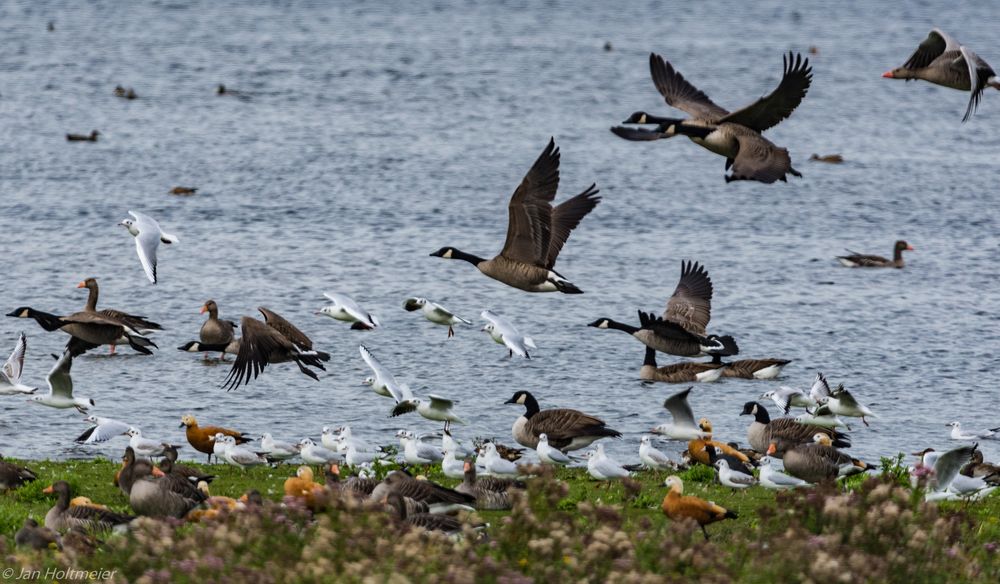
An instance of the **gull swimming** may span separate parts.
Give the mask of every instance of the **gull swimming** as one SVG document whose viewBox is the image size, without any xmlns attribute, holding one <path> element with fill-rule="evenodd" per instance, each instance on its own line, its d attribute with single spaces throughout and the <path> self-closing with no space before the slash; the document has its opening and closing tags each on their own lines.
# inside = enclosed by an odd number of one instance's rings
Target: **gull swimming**
<svg viewBox="0 0 1000 584">
<path fill-rule="evenodd" d="M 952 428 L 950 436 L 952 440 L 972 440 L 987 439 L 996 436 L 999 431 L 1000 433 L 1000 428 L 985 429 L 974 431 L 962 431 L 960 422 L 954 421 L 945 425 Z"/>
<path fill-rule="evenodd" d="M 26 349 L 26 335 L 21 331 L 16 345 L 13 351 L 0 371 L 0 395 L 32 394 L 36 392 L 37 388 L 29 387 L 25 385 L 21 384 L 21 380 Z"/>
<path fill-rule="evenodd" d="M 406 311 L 413 312 L 420 309 L 426 320 L 436 324 L 449 327 L 447 336 L 450 338 L 454 336 L 453 326 L 460 323 L 468 325 L 472 325 L 471 321 L 459 317 L 441 305 L 419 297 L 413 297 L 405 299 L 403 307 Z"/>
<path fill-rule="evenodd" d="M 135 238 L 137 254 L 147 277 L 153 284 L 157 284 L 157 249 L 160 243 L 169 244 L 178 243 L 179 239 L 174 235 L 163 232 L 157 221 L 144 214 L 130 210 L 128 213 L 135 219 L 124 219 L 118 224 L 125 227 L 131 235 Z"/>
<path fill-rule="evenodd" d="M 91 424 L 75 441 L 79 443 L 88 444 L 93 444 L 105 442 L 119 436 L 125 435 L 131 427 L 129 424 L 113 419 L 90 415 L 83 420 Z"/>
<path fill-rule="evenodd" d="M 347 295 L 335 293 L 324 293 L 325 297 L 330 300 L 333 304 L 324 307 L 315 314 L 327 316 L 345 322 L 353 323 L 350 329 L 355 330 L 371 330 L 380 326 L 379 320 L 361 307 L 357 302 Z"/>
<path fill-rule="evenodd" d="M 538 349 L 532 338 L 522 335 L 510 322 L 489 310 L 484 310 L 481 314 L 482 319 L 489 321 L 481 330 L 487 332 L 497 344 L 502 344 L 508 348 L 510 358 L 515 354 L 530 359 L 527 349 Z"/>
<path fill-rule="evenodd" d="M 67 347 L 46 378 L 49 388 L 49 394 L 32 396 L 28 401 L 55 408 L 62 409 L 75 408 L 81 413 L 87 413 L 88 408 L 96 405 L 93 399 L 73 396 L 73 384 L 70 372 L 72 364 L 71 350 Z"/>
</svg>

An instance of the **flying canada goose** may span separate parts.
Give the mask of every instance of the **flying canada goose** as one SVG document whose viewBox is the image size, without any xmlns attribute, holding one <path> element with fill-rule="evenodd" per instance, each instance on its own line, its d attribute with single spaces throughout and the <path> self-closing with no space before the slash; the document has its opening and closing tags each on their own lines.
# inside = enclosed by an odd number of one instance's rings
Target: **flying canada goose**
<svg viewBox="0 0 1000 584">
<path fill-rule="evenodd" d="M 138 332 L 143 336 L 157 330 L 163 330 L 161 325 L 147 319 L 143 316 L 134 315 L 114 309 L 97 310 L 97 303 L 99 296 L 99 287 L 96 278 L 88 278 L 78 284 L 76 288 L 88 288 L 88 297 L 83 312 L 96 314 L 113 319 Z M 111 343 L 110 353 L 114 354 L 116 345 Z M 129 341 L 124 337 L 119 342 L 125 343 Z"/>
<path fill-rule="evenodd" d="M 833 429 L 823 428 L 812 425 L 803 424 L 791 418 L 780 418 L 771 420 L 765 407 L 756 402 L 748 401 L 744 405 L 741 415 L 751 415 L 755 418 L 748 428 L 747 437 L 751 448 L 758 452 L 767 452 L 781 458 L 785 451 L 797 445 L 811 443 L 817 433 L 828 436 L 832 441 L 833 446 L 845 448 L 851 445 L 849 437 Z M 771 444 L 776 444 L 775 454 L 768 451 Z"/>
<path fill-rule="evenodd" d="M 711 300 L 713 293 L 713 286 L 706 270 L 698 262 L 682 262 L 682 272 L 677 286 L 668 301 L 662 316 L 658 317 L 651 313 L 639 312 L 640 328 L 625 324 L 606 318 L 601 318 L 588 325 L 596 328 L 621 330 L 631 335 L 648 347 L 664 353 L 680 356 L 718 355 L 729 356 L 738 354 L 739 350 L 732 336 L 706 335 L 706 328 L 711 316 Z"/>
<path fill-rule="evenodd" d="M 665 484 L 670 490 L 663 500 L 661 507 L 664 514 L 673 521 L 688 519 L 695 521 L 700 527 L 707 542 L 708 536 L 705 526 L 709 524 L 727 519 L 737 519 L 737 514 L 711 502 L 694 496 L 683 496 L 683 483 L 680 477 L 672 475 L 665 480 Z"/>
<path fill-rule="evenodd" d="M 645 141 L 672 137 L 679 134 L 686 135 L 695 143 L 726 158 L 726 170 L 732 169 L 732 173 L 725 176 L 726 182 L 737 180 L 754 180 L 770 184 L 777 180 L 786 181 L 786 174 L 801 176 L 792 166 L 787 149 L 778 147 L 760 134 L 789 117 L 805 96 L 812 80 L 808 59 L 790 53 L 784 57 L 783 78 L 774 92 L 739 110 L 731 113 L 716 104 L 704 93 L 696 88 L 659 55 L 650 53 L 650 69 L 654 84 L 668 104 L 689 114 L 689 119 L 665 118 L 637 111 L 623 123 L 628 124 L 659 124 L 655 130 L 636 129 L 619 126 L 610 130 L 626 140 Z"/>
<path fill-rule="evenodd" d="M 235 329 L 239 325 L 233 321 L 220 319 L 218 317 L 218 305 L 214 300 L 208 299 L 200 309 L 200 313 L 208 312 L 208 317 L 201 327 L 199 333 L 199 338 L 200 342 L 208 345 L 225 345 L 220 358 L 224 360 L 226 352 L 235 339 Z M 238 344 L 234 347 L 238 352 Z"/>
<path fill-rule="evenodd" d="M 410 312 L 421 310 L 426 320 L 436 324 L 448 327 L 448 338 L 454 336 L 453 326 L 457 324 L 472 324 L 472 322 L 457 316 L 441 305 L 419 297 L 406 298 L 403 305 L 404 309 Z"/>
<path fill-rule="evenodd" d="M 784 469 L 790 475 L 811 483 L 816 483 L 832 481 L 840 477 L 860 473 L 873 468 L 873 466 L 841 452 L 832 446 L 828 435 L 821 433 L 816 433 L 813 442 L 792 447 L 784 453 L 783 460 Z M 767 456 L 774 456 L 778 446 L 773 442 L 768 447 Z"/>
<path fill-rule="evenodd" d="M 538 438 L 541 433 L 547 433 L 549 444 L 565 453 L 574 450 L 585 448 L 595 441 L 605 437 L 621 437 L 621 433 L 606 426 L 604 421 L 576 410 L 562 408 L 556 409 L 540 410 L 537 402 L 533 395 L 527 391 L 516 391 L 504 404 L 519 404 L 525 406 L 526 412 L 516 420 L 512 427 L 512 436 L 519 444 L 531 448 L 537 448 Z"/>
<path fill-rule="evenodd" d="M 895 243 L 893 257 L 891 261 L 881 256 L 873 255 L 861 254 L 848 249 L 850 255 L 844 256 L 837 256 L 837 258 L 843 266 L 848 267 L 894 268 L 904 268 L 903 251 L 914 251 L 914 248 L 905 241 L 900 240 Z"/>
<path fill-rule="evenodd" d="M 41 491 L 47 494 L 56 494 L 58 498 L 56 503 L 48 512 L 45 517 L 45 527 L 58 532 L 63 532 L 75 527 L 81 527 L 89 531 L 98 530 L 108 530 L 118 525 L 125 524 L 132 521 L 135 517 L 86 505 L 70 506 L 71 493 L 69 484 L 64 481 L 58 481 Z"/>
<path fill-rule="evenodd" d="M 44 395 L 34 395 L 27 401 L 59 409 L 65 409 L 74 408 L 81 413 L 86 414 L 89 408 L 97 406 L 93 399 L 84 397 L 73 397 L 73 384 L 70 372 L 72 364 L 72 358 L 70 350 L 66 349 L 51 370 L 47 376 L 47 383 L 50 391 Z"/>
<path fill-rule="evenodd" d="M 26 337 L 22 331 L 19 335 L 18 340 L 13 351 L 0 370 L 0 395 L 34 394 L 38 388 L 22 385 L 21 381 L 26 350 Z"/>
<path fill-rule="evenodd" d="M 148 355 L 153 353 L 148 347 L 156 347 L 154 342 L 142 336 L 139 332 L 118 320 L 102 314 L 83 311 L 66 316 L 61 316 L 36 310 L 30 307 L 19 307 L 6 316 L 20 318 L 33 318 L 46 332 L 61 330 L 72 337 L 66 346 L 73 358 L 101 345 L 114 345 L 126 342 L 137 352 Z"/>
<path fill-rule="evenodd" d="M 4 460 L 0 456 L 0 493 L 19 488 L 26 483 L 37 479 L 35 472 L 29 469 Z"/>
<path fill-rule="evenodd" d="M 645 350 L 645 356 L 643 364 L 640 370 L 640 380 L 674 383 L 713 382 L 723 376 L 726 366 L 711 363 L 689 362 L 678 363 L 658 368 L 655 357 L 655 350 L 647 346 Z"/>
<path fill-rule="evenodd" d="M 884 78 L 925 80 L 934 84 L 964 91 L 971 91 L 970 99 L 962 122 L 969 120 L 977 108 L 984 91 L 987 86 L 1000 90 L 1000 82 L 991 66 L 969 49 L 938 28 L 933 28 L 902 67 L 893 69 L 883 74 Z"/>
<path fill-rule="evenodd" d="M 746 379 L 773 379 L 779 376 L 785 366 L 789 364 L 792 360 L 778 359 L 746 359 L 727 362 L 722 362 L 720 354 L 713 354 L 711 364 L 718 366 L 726 366 L 721 376 Z"/>
<path fill-rule="evenodd" d="M 581 193 L 553 208 L 552 204 L 558 187 L 560 154 L 552 138 L 510 199 L 507 237 L 500 254 L 489 260 L 446 246 L 429 255 L 449 259 L 463 260 L 475 265 L 480 272 L 507 285 L 529 292 L 560 292 L 570 294 L 581 294 L 581 290 L 555 271 L 553 267 L 560 252 L 574 228 L 600 201 L 594 183 Z"/>
<path fill-rule="evenodd" d="M 92 132 L 88 135 L 75 134 L 71 133 L 66 134 L 67 141 L 78 141 L 97 142 L 100 132 L 96 130 L 92 130 Z"/>
<path fill-rule="evenodd" d="M 243 317 L 239 323 L 243 333 L 236 359 L 223 387 L 232 390 L 257 378 L 268 364 L 294 361 L 302 373 L 318 381 L 318 375 L 306 367 L 306 365 L 326 371 L 322 363 L 330 360 L 330 354 L 313 350 L 313 343 L 307 336 L 283 317 L 264 307 L 257 307 L 264 318 L 264 323 L 251 317 Z"/>
</svg>

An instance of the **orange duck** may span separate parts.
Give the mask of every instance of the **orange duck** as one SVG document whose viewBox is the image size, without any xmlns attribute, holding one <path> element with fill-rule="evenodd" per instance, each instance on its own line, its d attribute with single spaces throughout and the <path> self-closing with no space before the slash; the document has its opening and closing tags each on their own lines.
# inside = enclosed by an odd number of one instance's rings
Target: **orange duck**
<svg viewBox="0 0 1000 584">
<path fill-rule="evenodd" d="M 237 431 L 215 426 L 199 426 L 194 416 L 189 414 L 182 417 L 181 422 L 181 427 L 186 427 L 186 436 L 189 443 L 197 450 L 208 455 L 208 462 L 211 463 L 211 457 L 214 452 L 214 442 L 213 438 L 216 433 L 220 433 L 235 438 L 237 445 L 251 441 L 252 439 L 244 433 Z"/>
<path fill-rule="evenodd" d="M 709 501 L 693 496 L 683 496 L 683 482 L 678 476 L 668 476 L 664 484 L 671 489 L 663 500 L 661 508 L 664 514 L 670 519 L 674 521 L 685 519 L 691 519 L 698 523 L 702 530 L 706 541 L 708 536 L 705 526 L 726 519 L 737 519 L 737 514 Z"/>
<path fill-rule="evenodd" d="M 325 506 L 326 490 L 323 485 L 314 481 L 314 477 L 312 469 L 308 466 L 301 466 L 297 469 L 296 476 L 286 479 L 284 486 L 284 492 L 286 496 L 295 498 L 301 500 L 311 510 L 316 511 Z"/>
<path fill-rule="evenodd" d="M 707 436 L 703 439 L 699 439 L 691 440 L 688 444 L 688 452 L 691 459 L 700 463 L 711 466 L 713 464 L 710 456 L 706 449 L 710 445 L 715 448 L 716 452 L 734 457 L 745 463 L 750 463 L 749 457 L 745 454 L 727 444 L 717 441 L 712 440 L 711 436 L 712 432 L 712 426 L 707 418 L 703 418 L 699 420 L 699 427 Z"/>
</svg>

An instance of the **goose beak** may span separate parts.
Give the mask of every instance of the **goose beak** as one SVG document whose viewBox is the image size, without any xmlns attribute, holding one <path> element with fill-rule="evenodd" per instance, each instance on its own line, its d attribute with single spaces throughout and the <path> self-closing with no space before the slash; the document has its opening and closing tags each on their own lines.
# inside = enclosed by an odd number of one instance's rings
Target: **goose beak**
<svg viewBox="0 0 1000 584">
<path fill-rule="evenodd" d="M 915 251 L 915 249 L 912 245 L 908 245 L 906 248 L 906 250 L 913 251 Z"/>
<path fill-rule="evenodd" d="M 204 313 L 208 310 L 206 305 L 204 305 L 200 308 L 200 312 L 198 313 L 202 314 Z"/>
<path fill-rule="evenodd" d="M 517 402 L 512 398 L 504 402 L 504 405 L 510 404 L 514 404 Z"/>
<path fill-rule="evenodd" d="M 164 472 L 157 467 L 153 467 L 151 474 L 156 477 L 162 477 L 166 476 Z"/>
<path fill-rule="evenodd" d="M 81 281 L 76 287 L 77 288 L 85 288 L 86 286 L 85 282 Z"/>
<path fill-rule="evenodd" d="M 894 78 L 892 71 L 888 71 L 884 73 L 882 75 L 883 78 Z"/>
</svg>

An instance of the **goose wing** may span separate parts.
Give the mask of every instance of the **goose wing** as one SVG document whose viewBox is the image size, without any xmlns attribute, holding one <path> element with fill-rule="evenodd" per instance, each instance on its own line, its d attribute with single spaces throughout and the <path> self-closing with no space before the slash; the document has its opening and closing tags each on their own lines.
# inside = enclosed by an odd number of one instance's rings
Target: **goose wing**
<svg viewBox="0 0 1000 584">
<path fill-rule="evenodd" d="M 687 389 L 670 396 L 665 401 L 663 405 L 670 413 L 676 425 L 682 425 L 692 427 L 696 427 L 693 412 L 687 400 L 689 394 L 693 387 Z"/>
<path fill-rule="evenodd" d="M 720 122 L 731 122 L 745 126 L 758 132 L 762 132 L 776 125 L 791 115 L 805 97 L 811 82 L 811 70 L 808 59 L 790 52 L 783 59 L 783 77 L 777 88 L 770 94 L 743 108 L 724 117 Z"/>
<path fill-rule="evenodd" d="M 104 309 L 99 313 L 112 319 L 116 320 L 138 332 L 142 330 L 163 330 L 160 324 L 147 320 L 144 316 L 132 315 L 116 309 Z M 220 321 L 221 324 L 228 321 Z"/>
<path fill-rule="evenodd" d="M 993 69 L 983 60 L 979 56 L 969 49 L 963 46 L 960 49 L 961 54 L 968 68 L 970 80 L 971 95 L 967 109 L 962 121 L 968 121 L 977 108 L 982 96 L 984 90 L 987 86 L 988 80 L 996 75 Z"/>
<path fill-rule="evenodd" d="M 543 267 L 549 257 L 553 208 L 551 203 L 555 196 L 559 181 L 559 171 L 560 153 L 554 143 L 554 139 L 550 138 L 550 142 L 525 176 L 513 195 L 508 205 L 509 217 L 507 237 L 500 255 L 509 259 Z"/>
<path fill-rule="evenodd" d="M 293 351 L 294 347 L 290 341 L 276 329 L 262 322 L 250 317 L 243 317 L 240 324 L 243 330 L 243 335 L 236 358 L 223 386 L 230 390 L 247 383 L 252 379 L 256 379 L 263 370 L 269 363 L 271 355 L 275 352 L 286 351 Z"/>
<path fill-rule="evenodd" d="M 704 93 L 696 88 L 659 55 L 650 53 L 650 70 L 654 84 L 659 92 L 664 98 L 667 104 L 683 111 L 697 119 L 707 121 L 717 121 L 730 113 L 716 104 Z"/>
<path fill-rule="evenodd" d="M 951 51 L 958 51 L 960 47 L 959 43 L 949 35 L 937 28 L 933 28 L 926 38 L 921 42 L 916 50 L 902 66 L 907 69 L 920 69 L 928 66 L 936 59 L 946 52 Z"/>
<path fill-rule="evenodd" d="M 73 386 L 70 371 L 72 364 L 72 360 L 71 351 L 67 348 L 59 358 L 54 366 L 47 376 L 47 380 L 50 390 L 50 395 L 63 397 L 72 399 Z"/>
<path fill-rule="evenodd" d="M 598 191 L 596 184 L 592 184 L 583 192 L 563 202 L 553 210 L 551 218 L 551 232 L 545 264 L 546 268 L 551 269 L 555 264 L 557 257 L 572 231 L 588 213 L 594 209 L 602 198 L 597 196 Z"/>
<path fill-rule="evenodd" d="M 663 319 L 679 324 L 686 330 L 695 334 L 704 335 L 711 315 L 711 301 L 713 294 L 713 288 L 712 283 L 705 268 L 696 262 L 682 262 L 682 273 L 677 286 L 668 301 L 663 315 Z"/>
<path fill-rule="evenodd" d="M 791 161 L 787 149 L 779 147 L 757 133 L 747 133 L 735 136 L 739 146 L 737 154 L 733 160 L 731 176 L 727 176 L 727 181 L 740 180 L 754 180 L 769 184 L 779 180 L 784 180 L 787 173 L 798 174 L 791 168 Z"/>
<path fill-rule="evenodd" d="M 26 336 L 22 331 L 19 335 L 18 340 L 14 349 L 1 370 L 3 375 L 7 378 L 12 385 L 19 385 L 22 374 L 24 361 L 26 352 Z"/>
<path fill-rule="evenodd" d="M 551 446 L 558 448 L 560 443 L 570 441 L 574 438 L 605 427 L 605 421 L 574 409 L 550 409 L 540 411 L 530 418 L 529 422 L 533 433 L 537 436 L 542 433 L 547 433 Z"/>
<path fill-rule="evenodd" d="M 268 326 L 272 328 L 301 350 L 311 351 L 313 348 L 313 343 L 309 337 L 283 317 L 276 313 L 264 307 L 257 307 L 262 314 Z"/>
</svg>

